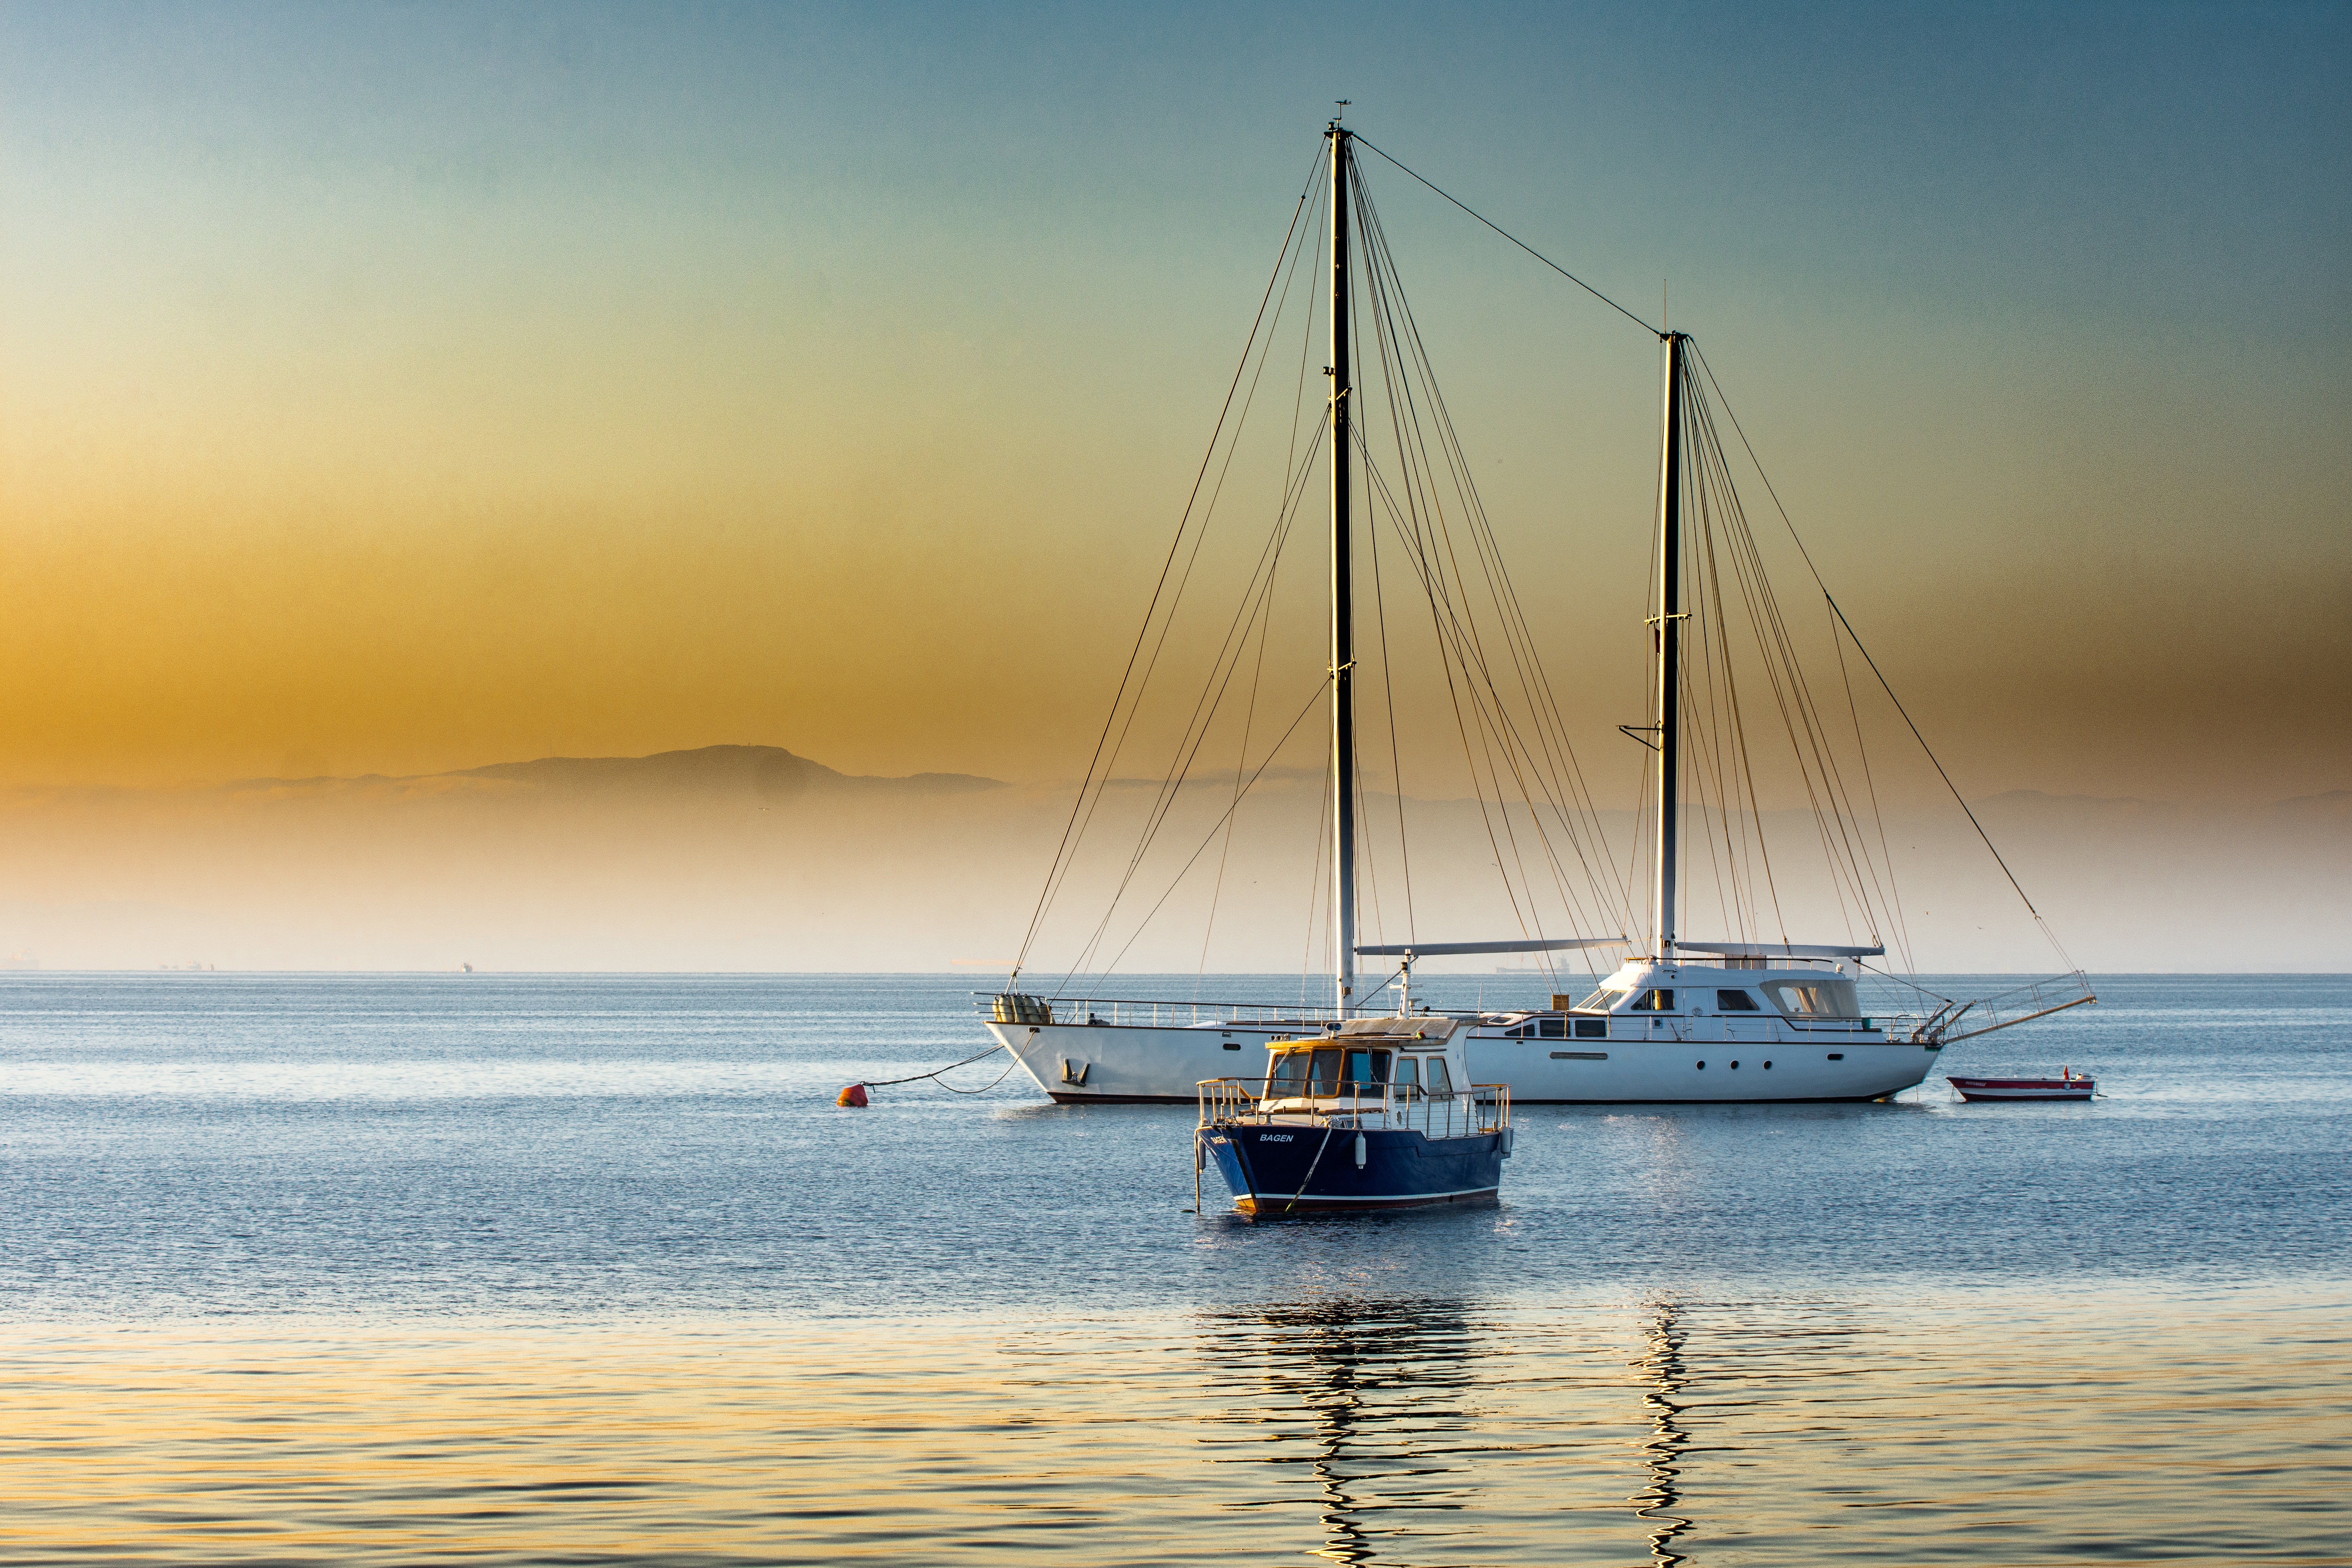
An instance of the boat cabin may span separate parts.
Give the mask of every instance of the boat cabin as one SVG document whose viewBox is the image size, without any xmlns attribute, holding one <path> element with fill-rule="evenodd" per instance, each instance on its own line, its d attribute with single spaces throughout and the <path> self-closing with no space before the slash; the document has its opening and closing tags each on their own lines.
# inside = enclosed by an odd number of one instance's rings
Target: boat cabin
<svg viewBox="0 0 2352 1568">
<path fill-rule="evenodd" d="M 1267 1096 L 1278 1100 L 1360 1099 L 1450 1097 L 1455 1092 L 1454 1067 L 1442 1042 L 1425 1039 L 1379 1044 L 1359 1043 L 1337 1036 L 1312 1041 L 1277 1041 L 1270 1043 Z"/>
<path fill-rule="evenodd" d="M 1467 1021 L 1449 1016 L 1419 1015 L 1350 1020 L 1321 1037 L 1272 1039 L 1262 1092 L 1251 1095 L 1241 1079 L 1217 1080 L 1218 1114 L 1371 1128 L 1418 1129 L 1432 1136 L 1452 1136 L 1507 1125 L 1507 1089 L 1470 1083 L 1464 1047 Z"/>
<path fill-rule="evenodd" d="M 1707 1038 L 1721 1031 L 1725 1039 L 1793 1037 L 1792 1034 L 1867 1033 L 1881 1022 L 1864 1016 L 1857 988 L 1858 965 L 1775 958 L 1768 969 L 1759 960 L 1734 957 L 1714 963 L 1638 959 L 1626 963 L 1580 1001 L 1556 995 L 1551 1010 L 1493 1016 L 1478 1032 L 1487 1037 L 1602 1041 L 1662 1037 L 1662 1030 L 1677 1039 L 1690 1037 L 1691 1020 L 1706 1019 Z"/>
<path fill-rule="evenodd" d="M 1862 1017 L 1855 979 L 1837 968 L 1777 967 L 1769 970 L 1740 966 L 1736 960 L 1727 964 L 1656 963 L 1643 962 L 1624 965 L 1570 1011 L 1585 1014 L 1776 1014 L 1789 1018 L 1855 1019 Z"/>
</svg>

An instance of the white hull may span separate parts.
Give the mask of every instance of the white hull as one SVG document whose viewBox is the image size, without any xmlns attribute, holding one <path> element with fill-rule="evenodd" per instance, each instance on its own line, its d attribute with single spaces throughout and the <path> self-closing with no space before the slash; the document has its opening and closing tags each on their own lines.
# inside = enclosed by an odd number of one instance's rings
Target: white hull
<svg viewBox="0 0 2352 1568">
<path fill-rule="evenodd" d="M 1474 1081 L 1507 1084 L 1515 1103 L 1735 1103 L 1784 1100 L 1864 1100 L 1882 1098 L 1919 1084 L 1937 1059 L 1935 1049 L 1854 1025 L 1794 1025 L 1780 1019 L 1675 1017 L 1643 1020 L 1615 1017 L 1607 1039 L 1507 1038 L 1488 1027 L 1466 1036 L 1467 1066 Z M 1047 1094 L 1061 1103 L 1193 1102 L 1202 1079 L 1262 1077 L 1270 1037 L 1320 1035 L 1321 1025 L 1255 1022 L 1223 1027 L 991 1023 L 988 1028 Z"/>
</svg>

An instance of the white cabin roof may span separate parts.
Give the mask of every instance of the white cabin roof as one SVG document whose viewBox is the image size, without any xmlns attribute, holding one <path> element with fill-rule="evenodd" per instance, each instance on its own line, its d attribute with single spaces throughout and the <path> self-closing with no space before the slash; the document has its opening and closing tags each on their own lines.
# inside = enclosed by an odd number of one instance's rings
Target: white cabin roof
<svg viewBox="0 0 2352 1568">
<path fill-rule="evenodd" d="M 1885 952 L 1884 945 L 1860 946 L 1778 943 L 1728 942 L 1704 942 L 1678 941 L 1675 944 L 1677 949 L 1719 956 L 1813 958 L 1854 958 L 1881 955 Z"/>
</svg>

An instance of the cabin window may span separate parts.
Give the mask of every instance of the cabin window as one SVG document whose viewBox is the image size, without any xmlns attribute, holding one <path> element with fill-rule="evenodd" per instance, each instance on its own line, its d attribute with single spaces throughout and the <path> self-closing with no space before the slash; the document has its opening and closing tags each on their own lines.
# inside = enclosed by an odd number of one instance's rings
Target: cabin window
<svg viewBox="0 0 2352 1568">
<path fill-rule="evenodd" d="M 1631 991 L 1603 987 L 1598 989 L 1578 1005 L 1579 1011 L 1612 1011 L 1624 1003 Z"/>
<path fill-rule="evenodd" d="M 1574 1020 L 1574 1037 L 1580 1038 L 1606 1038 L 1608 1035 L 1608 1026 L 1605 1019 L 1596 1018 L 1579 1018 Z"/>
<path fill-rule="evenodd" d="M 1555 1017 L 1549 1017 L 1539 1020 L 1539 1034 L 1542 1038 L 1566 1038 L 1566 1019 Z"/>
<path fill-rule="evenodd" d="M 1518 1038 L 1530 1037 L 1534 1033 L 1536 1026 L 1530 1021 L 1512 1026 L 1504 1031 L 1505 1037 Z"/>
<path fill-rule="evenodd" d="M 1795 983 L 1776 981 L 1762 987 L 1769 999 L 1785 1014 L 1799 1016 L 1852 1018 L 1860 1016 L 1854 982 L 1843 979 L 1826 979 L 1816 982 Z"/>
<path fill-rule="evenodd" d="M 1643 992 L 1633 1003 L 1633 1011 L 1670 1012 L 1675 1010 L 1675 993 L 1670 989 L 1654 989 Z"/>
<path fill-rule="evenodd" d="M 1303 1093 L 1311 1055 L 1304 1050 L 1278 1053 L 1275 1058 L 1269 1093 L 1294 1096 Z"/>
<path fill-rule="evenodd" d="M 1446 1063 L 1444 1058 L 1430 1058 L 1426 1064 L 1426 1091 L 1433 1097 L 1449 1097 L 1454 1093 Z"/>
<path fill-rule="evenodd" d="M 1334 1047 L 1313 1051 L 1309 1093 L 1328 1095 L 1338 1093 L 1341 1051 Z"/>
<path fill-rule="evenodd" d="M 1746 990 L 1719 990 L 1716 993 L 1717 1010 L 1725 1012 L 1755 1012 L 1760 1010 L 1754 997 Z"/>
<path fill-rule="evenodd" d="M 1382 1050 L 1349 1049 L 1345 1052 L 1344 1081 L 1351 1085 L 1368 1085 L 1385 1084 L 1389 1079 L 1391 1053 Z"/>
<path fill-rule="evenodd" d="M 1396 1087 L 1398 1098 L 1407 1100 L 1418 1098 L 1419 1069 L 1420 1064 L 1419 1058 L 1401 1057 L 1395 1061 L 1393 1083 Z"/>
</svg>

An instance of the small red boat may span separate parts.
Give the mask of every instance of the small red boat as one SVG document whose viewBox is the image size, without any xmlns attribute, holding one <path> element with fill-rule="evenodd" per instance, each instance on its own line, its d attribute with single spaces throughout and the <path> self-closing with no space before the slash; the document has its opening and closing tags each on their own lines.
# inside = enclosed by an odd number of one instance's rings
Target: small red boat
<svg viewBox="0 0 2352 1568">
<path fill-rule="evenodd" d="M 2062 1079 L 1994 1079 L 1948 1077 L 1947 1081 L 1967 1100 L 2084 1100 L 2093 1098 L 2095 1081 L 2090 1077 L 2073 1075 L 2070 1068 L 2062 1068 Z"/>
</svg>

